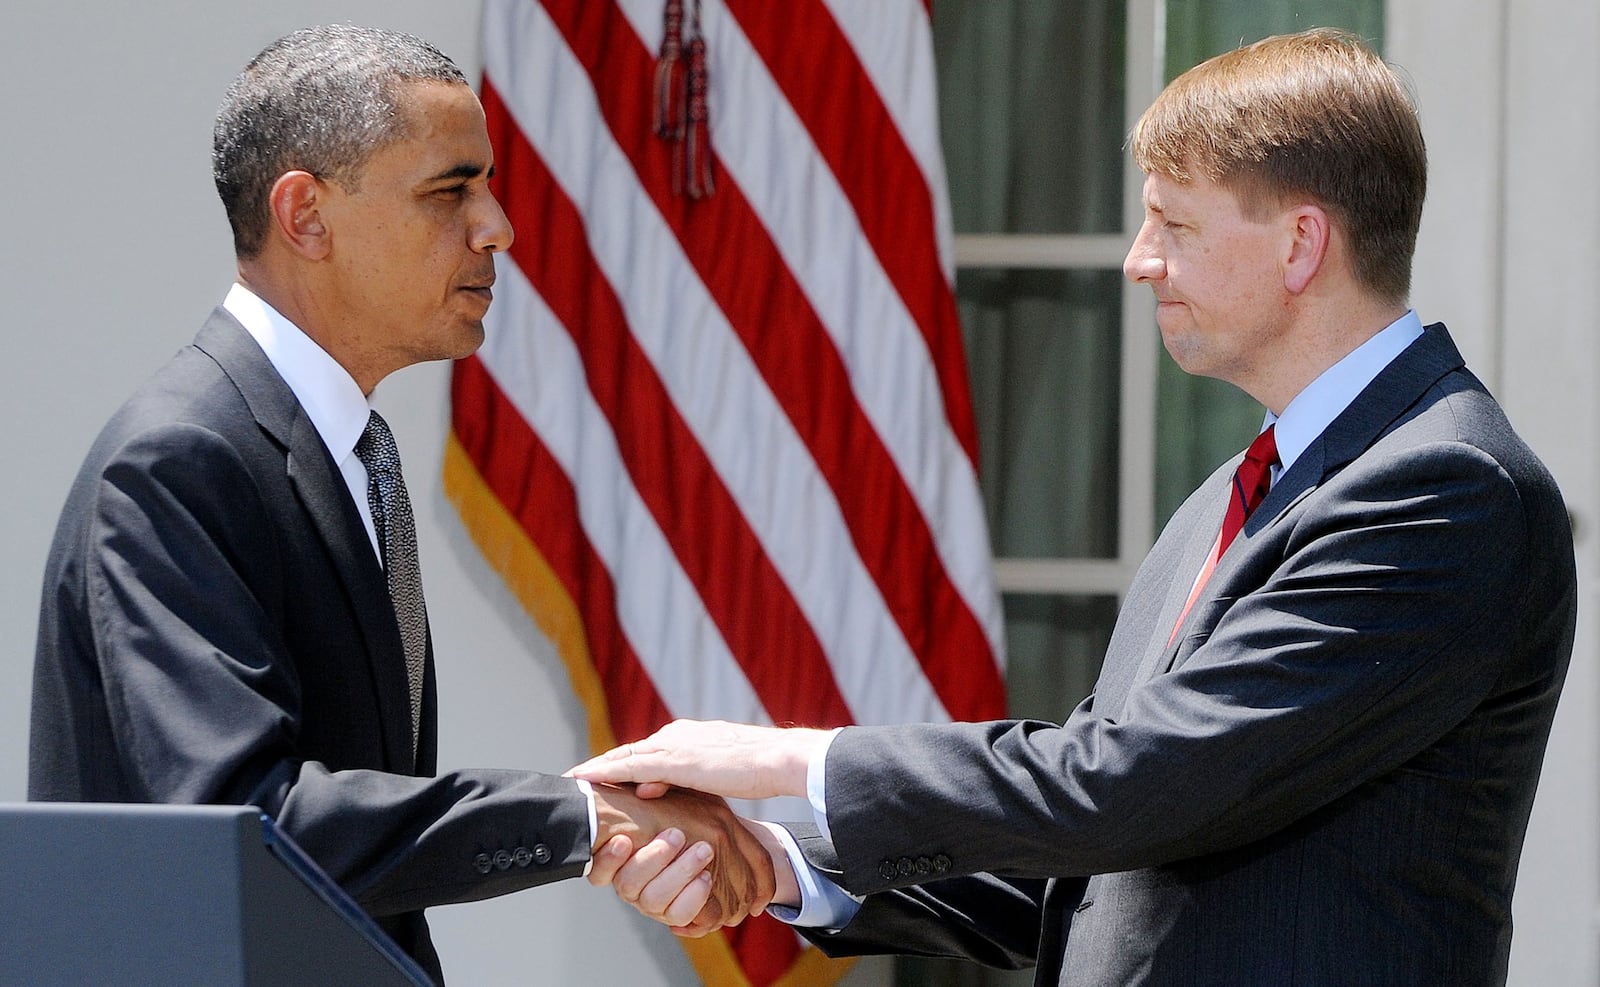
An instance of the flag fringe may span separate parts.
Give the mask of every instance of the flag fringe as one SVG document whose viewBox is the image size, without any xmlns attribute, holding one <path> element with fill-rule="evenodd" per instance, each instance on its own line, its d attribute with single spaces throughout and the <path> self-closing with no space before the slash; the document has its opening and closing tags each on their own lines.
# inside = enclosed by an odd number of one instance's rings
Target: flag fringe
<svg viewBox="0 0 1600 987">
<path fill-rule="evenodd" d="M 445 494 L 455 507 L 470 538 L 561 656 L 575 691 L 587 713 L 590 751 L 596 754 L 616 746 L 603 689 L 595 670 L 577 607 L 550 565 L 506 507 L 494 494 L 453 431 L 447 435 L 442 469 Z M 706 987 L 753 987 L 725 935 L 680 940 L 688 956 Z M 832 960 L 808 945 L 784 974 L 768 987 L 831 987 L 852 967 L 854 960 Z"/>
</svg>

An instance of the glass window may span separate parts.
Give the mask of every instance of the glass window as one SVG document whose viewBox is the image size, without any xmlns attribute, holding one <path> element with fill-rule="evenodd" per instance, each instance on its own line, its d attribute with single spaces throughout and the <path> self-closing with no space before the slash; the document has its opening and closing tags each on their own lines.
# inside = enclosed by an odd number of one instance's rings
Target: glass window
<svg viewBox="0 0 1600 987">
<path fill-rule="evenodd" d="M 1035 594 L 1006 594 L 1003 598 L 1010 661 L 1008 706 L 1012 717 L 1058 721 L 1092 692 L 1117 614 L 1118 599 L 1113 596 L 1094 596 Z"/>
<path fill-rule="evenodd" d="M 1207 58 L 1246 43 L 1276 34 L 1291 33 L 1318 27 L 1339 27 L 1361 35 L 1381 51 L 1384 16 L 1383 0 L 1166 0 L 1165 78 L 1170 79 Z"/>
<path fill-rule="evenodd" d="M 987 269 L 961 269 L 957 279 L 958 308 L 966 339 L 981 453 L 980 476 L 994 552 L 1000 557 L 1111 557 L 1116 551 L 1119 371 L 1122 276 L 1117 270 Z"/>
<path fill-rule="evenodd" d="M 1120 230 L 1123 177 L 1125 4 L 1100 0 L 942 0 L 934 5 L 933 23 L 940 92 L 941 126 L 956 231 L 962 233 L 1106 233 Z"/>
</svg>

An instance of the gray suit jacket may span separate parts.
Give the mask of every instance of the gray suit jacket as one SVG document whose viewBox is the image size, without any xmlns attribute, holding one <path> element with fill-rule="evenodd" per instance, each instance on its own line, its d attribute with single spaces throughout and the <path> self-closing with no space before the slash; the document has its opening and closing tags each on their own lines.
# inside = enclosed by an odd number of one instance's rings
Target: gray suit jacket
<svg viewBox="0 0 1600 987">
<path fill-rule="evenodd" d="M 401 641 L 382 573 L 346 484 L 307 416 L 252 338 L 219 308 L 196 338 L 123 406 L 96 440 L 66 501 L 45 573 L 34 674 L 28 795 L 37 800 L 255 804 L 267 812 L 437 978 L 441 974 L 421 910 L 428 905 L 477 899 L 580 874 L 589 855 L 588 803 L 571 780 L 510 770 L 434 773 L 436 714 L 430 645 L 418 757 L 413 765 L 408 689 Z"/>
<path fill-rule="evenodd" d="M 1555 484 L 1463 362 L 1442 326 L 1432 326 L 1369 386 L 1281 478 L 1220 563 L 1175 641 L 1167 638 L 1216 531 L 1234 462 L 1223 466 L 1176 514 L 1138 572 L 1121 611 L 1095 692 L 1061 724 L 1015 722 L 846 729 L 835 741 L 826 766 L 832 846 L 811 835 L 802 841 L 810 858 L 867 903 L 844 931 L 811 934 L 830 953 L 885 951 L 967 956 L 1002 965 L 1038 964 L 1037 984 L 1130 985 L 1498 984 L 1505 979 L 1513 882 L 1546 739 L 1573 642 L 1575 579 L 1569 523 Z"/>
</svg>

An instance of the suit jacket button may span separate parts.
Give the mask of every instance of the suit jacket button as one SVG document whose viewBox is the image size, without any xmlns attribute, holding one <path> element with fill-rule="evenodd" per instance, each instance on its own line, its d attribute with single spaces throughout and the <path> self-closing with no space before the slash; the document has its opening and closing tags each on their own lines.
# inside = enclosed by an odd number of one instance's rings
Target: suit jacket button
<svg viewBox="0 0 1600 987">
<path fill-rule="evenodd" d="M 538 843 L 532 848 L 532 852 L 534 861 L 541 865 L 549 864 L 552 859 L 552 852 L 546 844 Z"/>
<path fill-rule="evenodd" d="M 900 877 L 908 877 L 912 875 L 915 869 L 913 861 L 908 857 L 900 857 L 897 863 L 897 872 Z"/>
<path fill-rule="evenodd" d="M 897 875 L 897 869 L 893 860 L 885 859 L 880 863 L 879 874 L 885 880 L 894 880 Z"/>
<path fill-rule="evenodd" d="M 915 870 L 918 875 L 926 875 L 930 873 L 932 869 L 932 862 L 927 856 L 919 856 L 915 862 Z"/>
<path fill-rule="evenodd" d="M 511 866 L 513 858 L 511 853 L 506 850 L 502 849 L 497 851 L 493 856 L 493 862 L 495 867 L 500 870 L 506 870 Z"/>
<path fill-rule="evenodd" d="M 933 858 L 933 871 L 937 874 L 943 874 L 949 871 L 952 865 L 951 859 L 946 854 L 940 853 Z"/>
<path fill-rule="evenodd" d="M 533 859 L 533 854 L 527 847 L 518 846 L 513 854 L 513 862 L 520 868 L 527 868 Z"/>
<path fill-rule="evenodd" d="M 492 859 L 488 853 L 484 852 L 476 855 L 473 859 L 473 865 L 475 870 L 481 874 L 487 874 L 493 869 L 493 863 Z"/>
</svg>

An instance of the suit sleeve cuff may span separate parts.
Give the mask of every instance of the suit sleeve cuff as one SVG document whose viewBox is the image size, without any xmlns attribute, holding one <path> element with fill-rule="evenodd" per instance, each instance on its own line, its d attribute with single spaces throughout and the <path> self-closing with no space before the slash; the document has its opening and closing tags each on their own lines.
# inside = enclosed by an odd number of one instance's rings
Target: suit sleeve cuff
<svg viewBox="0 0 1600 987">
<path fill-rule="evenodd" d="M 825 742 L 821 744 L 814 750 L 808 763 L 806 782 L 806 792 L 814 817 L 820 835 L 831 842 L 832 838 L 827 822 L 826 809 L 826 762 L 827 754 L 842 728 L 835 728 L 829 734 Z"/>
<path fill-rule="evenodd" d="M 598 837 L 598 821 L 596 804 L 592 786 L 588 781 L 580 779 L 574 779 L 579 789 L 586 798 L 589 830 L 589 846 L 593 848 Z M 593 858 L 591 849 L 591 857 L 584 863 L 583 876 L 587 877 L 592 869 Z"/>
<path fill-rule="evenodd" d="M 801 895 L 800 908 L 774 904 L 768 907 L 767 912 L 777 919 L 793 926 L 837 930 L 848 924 L 860 908 L 861 899 L 851 895 L 817 871 L 805 858 L 793 836 L 783 826 L 773 827 L 782 843 L 796 876 Z"/>
</svg>

